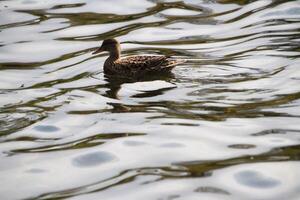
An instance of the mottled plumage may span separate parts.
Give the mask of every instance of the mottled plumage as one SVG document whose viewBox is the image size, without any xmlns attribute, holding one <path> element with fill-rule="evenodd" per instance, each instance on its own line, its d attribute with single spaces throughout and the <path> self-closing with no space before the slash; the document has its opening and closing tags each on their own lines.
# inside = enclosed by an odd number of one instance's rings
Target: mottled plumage
<svg viewBox="0 0 300 200">
<path fill-rule="evenodd" d="M 110 55 L 107 59 L 104 64 L 104 72 L 110 75 L 133 76 L 141 76 L 150 73 L 163 73 L 170 72 L 176 65 L 184 62 L 184 60 L 177 60 L 168 58 L 165 56 L 150 56 L 146 55 L 132 56 L 120 58 L 120 45 L 118 41 L 114 39 L 108 39 L 103 41 L 102 46 L 95 51 L 94 54 L 104 51 L 108 51 Z"/>
</svg>

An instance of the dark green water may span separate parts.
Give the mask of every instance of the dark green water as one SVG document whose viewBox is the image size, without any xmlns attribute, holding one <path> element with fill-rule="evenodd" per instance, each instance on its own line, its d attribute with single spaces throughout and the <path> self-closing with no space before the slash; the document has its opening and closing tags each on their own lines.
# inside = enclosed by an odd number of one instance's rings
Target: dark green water
<svg viewBox="0 0 300 200">
<path fill-rule="evenodd" d="M 219 0 L 188 0 L 184 1 L 144 0 L 5 0 L 0 2 L 0 200 L 31 199 L 114 200 L 118 199 L 133 200 L 266 200 L 300 200 L 300 1 L 268 0 L 247 1 Z M 102 66 L 108 54 L 92 55 L 91 51 L 100 45 L 102 40 L 112 36 L 122 42 L 122 55 L 145 54 L 162 54 L 189 60 L 174 70 L 173 75 L 148 77 L 138 82 L 104 76 Z"/>
</svg>

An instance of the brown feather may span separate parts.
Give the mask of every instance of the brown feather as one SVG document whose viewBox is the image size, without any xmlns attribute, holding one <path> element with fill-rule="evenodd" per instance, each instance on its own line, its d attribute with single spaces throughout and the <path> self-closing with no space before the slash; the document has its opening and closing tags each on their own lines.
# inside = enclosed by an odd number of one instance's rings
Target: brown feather
<svg viewBox="0 0 300 200">
<path fill-rule="evenodd" d="M 135 76 L 139 76 L 143 75 L 147 73 L 155 73 L 170 72 L 175 66 L 184 62 L 184 60 L 179 60 L 167 58 L 166 56 L 150 56 L 146 55 L 136 56 L 132 56 L 120 58 L 120 45 L 118 41 L 114 39 L 108 39 L 103 41 L 102 46 L 95 52 L 105 51 L 109 51 L 110 55 L 108 59 L 104 62 L 104 72 L 108 74 L 115 75 Z"/>
</svg>

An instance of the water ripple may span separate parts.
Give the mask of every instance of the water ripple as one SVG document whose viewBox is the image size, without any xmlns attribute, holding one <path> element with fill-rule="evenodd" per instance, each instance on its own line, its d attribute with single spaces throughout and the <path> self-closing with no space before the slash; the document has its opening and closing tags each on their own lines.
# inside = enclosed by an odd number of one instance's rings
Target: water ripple
<svg viewBox="0 0 300 200">
<path fill-rule="evenodd" d="M 186 0 L 182 1 L 164 0 L 105 1 L 61 0 L 46 1 L 28 0 L 0 1 L 0 177 L 4 184 L 0 189 L 1 199 L 120 199 L 144 199 L 205 199 L 299 199 L 299 172 L 300 92 L 299 83 L 300 1 L 246 0 Z M 100 45 L 102 39 L 114 37 L 121 41 L 123 55 L 148 54 L 160 54 L 188 60 L 185 64 L 174 69 L 173 74 L 166 76 L 151 76 L 138 80 L 104 76 L 102 66 L 108 54 L 92 55 L 91 51 Z"/>
</svg>

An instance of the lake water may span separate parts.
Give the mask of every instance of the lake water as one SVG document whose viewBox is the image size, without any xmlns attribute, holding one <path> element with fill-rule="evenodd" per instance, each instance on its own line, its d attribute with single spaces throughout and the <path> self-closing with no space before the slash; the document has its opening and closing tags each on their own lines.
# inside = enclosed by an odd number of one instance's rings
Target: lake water
<svg viewBox="0 0 300 200">
<path fill-rule="evenodd" d="M 0 200 L 30 199 L 111 200 L 121 199 L 130 200 L 267 200 L 300 200 L 300 1 L 276 0 L 191 0 L 182 1 L 145 0 L 1 0 L 0 6 Z M 92 50 L 101 45 L 102 39 L 115 38 L 122 42 L 122 55 L 146 54 L 171 56 L 175 58 L 188 59 L 186 63 L 175 68 L 172 75 L 147 77 L 138 81 L 127 80 L 105 76 L 102 67 L 108 53 L 92 55 Z"/>
</svg>

